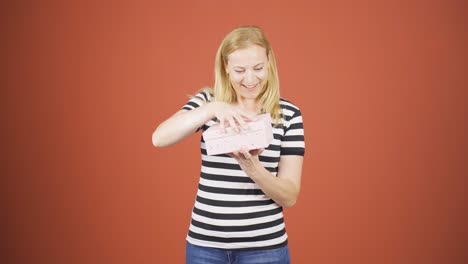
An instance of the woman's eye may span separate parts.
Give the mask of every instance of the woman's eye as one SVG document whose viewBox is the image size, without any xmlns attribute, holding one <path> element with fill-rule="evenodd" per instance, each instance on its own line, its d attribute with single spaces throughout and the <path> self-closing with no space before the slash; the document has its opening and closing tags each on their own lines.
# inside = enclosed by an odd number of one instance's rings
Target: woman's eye
<svg viewBox="0 0 468 264">
<path fill-rule="evenodd" d="M 263 69 L 263 68 L 262 66 L 261 68 L 257 68 L 254 70 L 259 71 Z"/>
<path fill-rule="evenodd" d="M 245 71 L 241 70 L 235 70 L 236 73 L 243 73 Z"/>
</svg>

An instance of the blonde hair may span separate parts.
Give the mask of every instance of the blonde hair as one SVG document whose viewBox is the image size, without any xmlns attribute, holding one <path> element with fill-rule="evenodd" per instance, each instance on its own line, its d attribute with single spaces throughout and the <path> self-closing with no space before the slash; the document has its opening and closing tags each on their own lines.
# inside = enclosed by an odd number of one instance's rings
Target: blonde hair
<svg viewBox="0 0 468 264">
<path fill-rule="evenodd" d="M 273 51 L 262 30 L 256 26 L 244 26 L 236 28 L 226 35 L 216 53 L 215 66 L 215 79 L 213 95 L 215 100 L 229 103 L 233 103 L 237 101 L 237 96 L 227 74 L 225 66 L 227 64 L 228 56 L 236 50 L 247 48 L 252 45 L 257 45 L 265 48 L 268 60 L 268 79 L 257 100 L 259 101 L 262 107 L 262 113 L 270 113 L 274 124 L 279 125 L 281 117 L 279 82 L 275 58 Z"/>
</svg>

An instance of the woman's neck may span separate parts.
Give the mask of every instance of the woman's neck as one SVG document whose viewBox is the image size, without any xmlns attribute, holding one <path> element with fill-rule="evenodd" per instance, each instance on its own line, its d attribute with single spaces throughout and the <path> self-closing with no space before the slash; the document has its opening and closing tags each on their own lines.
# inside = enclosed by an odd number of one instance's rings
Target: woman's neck
<svg viewBox="0 0 468 264">
<path fill-rule="evenodd" d="M 238 106 L 244 111 L 251 114 L 259 114 L 261 110 L 260 104 L 254 100 L 239 100 L 237 103 Z"/>
</svg>

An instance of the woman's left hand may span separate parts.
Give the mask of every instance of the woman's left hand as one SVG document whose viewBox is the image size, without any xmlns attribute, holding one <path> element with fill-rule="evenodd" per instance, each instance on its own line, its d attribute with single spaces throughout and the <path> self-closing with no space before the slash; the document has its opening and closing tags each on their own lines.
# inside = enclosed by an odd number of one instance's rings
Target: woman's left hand
<svg viewBox="0 0 468 264">
<path fill-rule="evenodd" d="M 259 155 L 264 151 L 263 147 L 262 149 L 247 150 L 246 148 L 241 148 L 240 150 L 232 152 L 229 155 L 237 160 L 242 170 L 248 175 L 254 172 L 256 168 L 260 163 L 259 160 Z"/>
<path fill-rule="evenodd" d="M 284 156 L 279 160 L 278 171 L 276 175 L 274 175 L 266 169 L 260 161 L 259 156 L 265 149 L 255 149 L 250 151 L 245 148 L 241 148 L 240 150 L 227 154 L 236 159 L 239 164 L 241 169 L 258 185 L 264 194 L 274 200 L 279 205 L 287 208 L 292 206 L 295 204 L 300 188 L 300 182 L 302 169 L 303 157 L 294 155 Z"/>
</svg>

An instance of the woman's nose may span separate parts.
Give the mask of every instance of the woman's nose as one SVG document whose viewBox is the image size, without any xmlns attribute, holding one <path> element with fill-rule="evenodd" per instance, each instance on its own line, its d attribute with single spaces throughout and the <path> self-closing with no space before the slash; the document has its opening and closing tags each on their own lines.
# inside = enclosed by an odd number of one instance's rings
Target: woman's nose
<svg viewBox="0 0 468 264">
<path fill-rule="evenodd" d="M 248 84 L 252 84 L 255 80 L 255 73 L 252 71 L 247 71 L 246 74 L 245 79 L 244 81 Z"/>
</svg>

